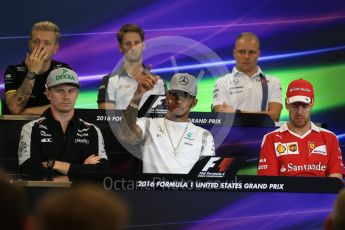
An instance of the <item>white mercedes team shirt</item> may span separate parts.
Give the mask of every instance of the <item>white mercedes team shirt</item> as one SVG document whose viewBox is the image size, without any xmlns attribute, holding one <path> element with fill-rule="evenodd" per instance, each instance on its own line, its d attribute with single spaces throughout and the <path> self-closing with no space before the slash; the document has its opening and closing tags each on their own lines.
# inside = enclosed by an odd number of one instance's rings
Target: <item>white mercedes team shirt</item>
<svg viewBox="0 0 345 230">
<path fill-rule="evenodd" d="M 258 69 L 256 73 L 252 78 L 243 73 L 238 71 L 235 66 L 232 71 L 232 72 L 216 80 L 213 95 L 213 106 L 220 105 L 224 102 L 236 109 L 244 110 L 251 112 L 256 112 L 261 111 L 261 106 L 263 97 L 262 90 L 262 86 L 260 76 L 261 71 L 260 67 L 256 68 Z M 267 111 L 268 107 L 268 103 L 272 102 L 276 102 L 282 104 L 282 92 L 280 80 L 274 77 L 268 77 L 266 76 L 268 88 L 268 97 L 266 109 Z"/>
<path fill-rule="evenodd" d="M 164 173 L 187 174 L 198 160 L 202 156 L 210 156 L 215 154 L 214 140 L 210 132 L 189 122 L 176 122 L 168 120 L 164 118 L 158 118 L 154 119 L 150 118 L 141 118 L 136 122 L 142 131 L 142 137 L 140 142 L 140 146 L 142 151 L 143 169 L 143 173 Z"/>
</svg>

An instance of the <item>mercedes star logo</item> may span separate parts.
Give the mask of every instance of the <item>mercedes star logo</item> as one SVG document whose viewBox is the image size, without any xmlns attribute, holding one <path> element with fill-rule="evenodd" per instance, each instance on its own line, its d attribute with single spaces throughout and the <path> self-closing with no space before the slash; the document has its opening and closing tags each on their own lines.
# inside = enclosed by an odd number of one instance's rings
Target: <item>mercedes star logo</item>
<svg viewBox="0 0 345 230">
<path fill-rule="evenodd" d="M 179 83 L 182 85 L 187 85 L 189 81 L 187 77 L 185 76 L 181 76 L 179 79 Z"/>
</svg>

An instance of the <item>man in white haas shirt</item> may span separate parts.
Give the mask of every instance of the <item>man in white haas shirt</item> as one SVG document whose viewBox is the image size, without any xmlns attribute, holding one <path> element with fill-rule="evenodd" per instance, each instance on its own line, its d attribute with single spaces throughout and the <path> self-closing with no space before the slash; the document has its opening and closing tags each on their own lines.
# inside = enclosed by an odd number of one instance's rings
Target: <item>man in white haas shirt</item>
<svg viewBox="0 0 345 230">
<path fill-rule="evenodd" d="M 278 129 L 264 136 L 261 149 L 258 167 L 258 175 L 281 176 L 323 176 L 336 177 L 342 179 L 344 171 L 342 156 L 337 138 L 334 133 L 322 128 L 318 127 L 310 121 L 310 116 L 312 108 L 314 104 L 314 89 L 310 82 L 302 79 L 293 81 L 289 84 L 286 95 L 286 108 L 288 109 L 290 121 L 282 126 Z"/>
<path fill-rule="evenodd" d="M 122 66 L 114 72 L 103 77 L 98 93 L 98 97 L 97 101 L 99 109 L 113 109 L 122 110 L 126 109 L 140 81 L 145 79 L 145 76 L 153 74 L 150 73 L 151 65 L 147 69 L 142 62 L 142 57 L 144 46 L 144 32 L 142 28 L 135 24 L 124 24 L 117 33 L 118 45 L 120 51 L 124 56 L 124 62 Z M 165 84 L 162 79 L 158 79 L 154 87 L 144 94 L 139 106 L 140 108 L 150 95 L 165 95 Z"/>
<path fill-rule="evenodd" d="M 143 173 L 168 173 L 187 174 L 198 160 L 203 156 L 215 155 L 214 140 L 210 132 L 189 122 L 188 119 L 190 111 L 197 103 L 196 94 L 197 96 L 197 79 L 193 76 L 186 73 L 178 73 L 171 78 L 170 89 L 166 94 L 167 104 L 167 115 L 163 118 L 143 118 L 137 119 L 138 107 L 142 96 L 146 91 L 152 89 L 158 78 L 147 76 L 144 81 L 140 82 L 132 99 L 124 113 L 121 122 L 121 127 L 122 137 L 125 141 L 140 147 L 143 161 Z"/>
</svg>

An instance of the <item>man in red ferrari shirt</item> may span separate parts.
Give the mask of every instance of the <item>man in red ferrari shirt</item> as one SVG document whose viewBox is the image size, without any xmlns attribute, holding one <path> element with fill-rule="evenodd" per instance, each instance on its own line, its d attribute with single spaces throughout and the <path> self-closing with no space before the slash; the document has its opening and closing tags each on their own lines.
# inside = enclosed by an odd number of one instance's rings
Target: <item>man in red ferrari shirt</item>
<svg viewBox="0 0 345 230">
<path fill-rule="evenodd" d="M 289 112 L 290 121 L 283 125 L 278 129 L 265 135 L 263 139 L 258 166 L 258 175 L 281 176 L 323 176 L 336 177 L 342 179 L 344 171 L 342 156 L 337 138 L 335 134 L 325 129 L 319 127 L 312 123 L 310 119 L 311 110 L 314 104 L 314 89 L 310 82 L 302 79 L 298 79 L 290 83 L 287 90 L 285 105 Z"/>
</svg>

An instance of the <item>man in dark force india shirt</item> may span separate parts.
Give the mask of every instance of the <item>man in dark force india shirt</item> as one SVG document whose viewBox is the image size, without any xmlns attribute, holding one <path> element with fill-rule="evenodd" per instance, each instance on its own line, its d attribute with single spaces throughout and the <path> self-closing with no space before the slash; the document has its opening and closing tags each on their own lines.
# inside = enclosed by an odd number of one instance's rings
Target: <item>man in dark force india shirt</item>
<svg viewBox="0 0 345 230">
<path fill-rule="evenodd" d="M 82 120 L 74 109 L 79 90 L 78 76 L 75 72 L 66 68 L 59 68 L 51 72 L 47 78 L 46 87 L 46 93 L 47 97 L 50 102 L 50 107 L 43 114 L 41 118 L 30 122 L 23 126 L 18 150 L 19 158 L 19 163 L 21 172 L 27 174 L 35 174 L 44 175 L 52 172 L 65 175 L 71 176 L 86 172 L 97 172 L 107 170 L 109 165 L 105 150 L 103 137 L 99 129 L 95 126 Z"/>
</svg>

